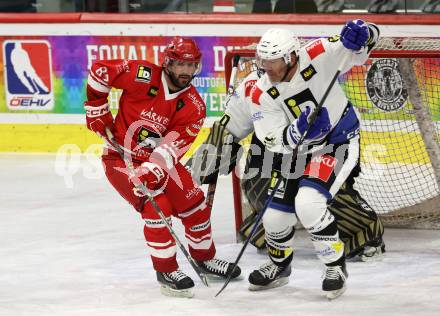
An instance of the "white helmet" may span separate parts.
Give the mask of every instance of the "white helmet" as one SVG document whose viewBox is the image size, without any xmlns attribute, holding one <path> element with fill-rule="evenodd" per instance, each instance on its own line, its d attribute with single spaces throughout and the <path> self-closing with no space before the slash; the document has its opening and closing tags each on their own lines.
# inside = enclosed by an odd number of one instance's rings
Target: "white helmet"
<svg viewBox="0 0 440 316">
<path fill-rule="evenodd" d="M 277 59 L 282 57 L 287 65 L 291 62 L 291 53 L 293 52 L 298 53 L 300 47 L 300 43 L 298 39 L 293 32 L 285 29 L 271 28 L 264 33 L 257 45 L 257 57 L 267 60 Z"/>
</svg>

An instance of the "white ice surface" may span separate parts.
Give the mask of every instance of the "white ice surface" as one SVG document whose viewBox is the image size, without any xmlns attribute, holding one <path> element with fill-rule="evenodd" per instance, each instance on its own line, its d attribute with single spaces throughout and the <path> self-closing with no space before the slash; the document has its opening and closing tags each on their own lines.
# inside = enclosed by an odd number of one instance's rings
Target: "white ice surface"
<svg viewBox="0 0 440 316">
<path fill-rule="evenodd" d="M 210 288 L 205 288 L 192 271 L 190 266 L 179 253 L 178 259 L 181 268 L 194 278 L 196 286 L 194 299 L 169 298 L 161 295 L 145 247 L 142 230 L 142 222 L 137 213 L 115 193 L 104 177 L 82 156 L 80 164 L 73 166 L 70 172 L 77 171 L 69 183 L 60 175 L 69 171 L 61 159 L 56 168 L 54 155 L 0 155 L 0 316 L 30 315 L 34 316 L 59 315 L 85 315 L 108 316 L 139 315 L 145 316 L 166 315 L 204 315 L 338 315 L 440 315 L 440 231 L 387 230 L 385 237 L 388 252 L 382 262 L 368 263 L 348 263 L 348 289 L 344 295 L 335 301 L 327 301 L 320 290 L 323 267 L 314 255 L 311 244 L 304 231 L 300 231 L 296 238 L 296 250 L 293 273 L 287 286 L 262 292 L 248 292 L 247 275 L 266 260 L 266 256 L 249 247 L 240 262 L 243 272 L 242 280 L 232 282 L 218 298 L 213 297 L 223 283 L 212 283 Z M 233 261 L 242 246 L 235 242 L 230 180 L 222 177 L 217 188 L 212 221 L 218 256 Z M 179 236 L 183 236 L 181 224 L 174 223 Z"/>
</svg>

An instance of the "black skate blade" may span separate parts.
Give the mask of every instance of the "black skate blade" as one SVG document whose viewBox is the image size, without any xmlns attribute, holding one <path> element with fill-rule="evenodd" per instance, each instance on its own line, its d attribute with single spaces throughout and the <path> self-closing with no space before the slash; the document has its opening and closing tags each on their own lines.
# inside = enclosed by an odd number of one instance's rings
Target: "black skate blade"
<svg viewBox="0 0 440 316">
<path fill-rule="evenodd" d="M 160 289 L 160 291 L 163 295 L 171 297 L 187 298 L 191 298 L 194 297 L 194 293 L 193 289 L 195 288 L 183 289 L 182 290 L 172 289 L 171 287 L 161 284 Z"/>
<path fill-rule="evenodd" d="M 249 284 L 249 290 L 252 291 L 261 291 L 279 287 L 286 285 L 289 281 L 289 277 L 282 277 L 264 286 L 262 285 Z"/>
<path fill-rule="evenodd" d="M 220 283 L 225 281 L 226 279 L 226 277 L 217 275 L 215 274 L 206 274 L 207 277 L 210 283 Z M 237 277 L 230 280 L 230 282 L 233 282 L 243 280 L 243 278 L 241 275 Z"/>
</svg>

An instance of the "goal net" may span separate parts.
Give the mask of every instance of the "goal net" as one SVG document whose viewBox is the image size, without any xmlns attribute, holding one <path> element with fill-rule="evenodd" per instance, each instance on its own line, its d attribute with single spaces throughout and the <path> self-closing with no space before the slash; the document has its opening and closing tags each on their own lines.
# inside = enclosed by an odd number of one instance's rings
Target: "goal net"
<svg viewBox="0 0 440 316">
<path fill-rule="evenodd" d="M 439 193 L 440 175 L 440 155 L 439 144 L 440 122 L 440 39 L 418 38 L 382 38 L 364 65 L 354 67 L 348 72 L 339 77 L 339 83 L 352 103 L 361 115 L 361 174 L 356 180 L 355 187 L 381 218 L 385 226 L 394 227 L 440 229 L 440 197 Z M 234 83 L 235 88 L 251 71 L 256 69 L 254 58 L 256 51 L 247 49 L 227 52 L 225 63 L 225 77 L 228 84 L 232 67 L 232 57 L 238 54 L 240 58 L 236 79 Z M 238 172 L 233 175 L 234 202 L 237 232 L 243 220 L 252 210 L 243 193 Z M 302 45 L 306 44 L 309 40 L 301 39 Z M 244 169 L 243 158 L 239 168 Z"/>
</svg>

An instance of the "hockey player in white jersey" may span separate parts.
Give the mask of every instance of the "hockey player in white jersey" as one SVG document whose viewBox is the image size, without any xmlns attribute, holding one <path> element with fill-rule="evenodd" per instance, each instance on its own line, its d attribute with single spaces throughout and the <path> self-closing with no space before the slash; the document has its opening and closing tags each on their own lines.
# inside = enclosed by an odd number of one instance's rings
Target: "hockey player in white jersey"
<svg viewBox="0 0 440 316">
<path fill-rule="evenodd" d="M 347 276 L 343 243 L 339 236 L 334 216 L 327 210 L 327 204 L 334 196 L 356 165 L 359 157 L 359 120 L 353 106 L 346 97 L 340 86 L 334 85 L 317 116 L 308 131 L 303 146 L 313 146 L 300 178 L 298 190 L 291 208 L 280 207 L 275 203 L 270 203 L 263 218 L 263 222 L 271 261 L 251 273 L 248 281 L 257 288 L 267 284 L 267 280 L 290 274 L 290 265 L 283 265 L 283 260 L 288 260 L 292 252 L 290 244 L 286 242 L 291 238 L 293 226 L 298 218 L 309 233 L 319 258 L 326 266 L 322 288 L 330 300 L 344 293 Z M 253 104 L 251 111 L 256 135 L 269 150 L 280 153 L 286 153 L 293 150 L 308 126 L 308 118 L 322 98 L 345 54 L 349 54 L 348 63 L 342 67 L 342 74 L 355 65 L 363 65 L 380 34 L 377 26 L 358 20 L 348 22 L 343 28 L 339 38 L 317 39 L 301 49 L 298 40 L 291 31 L 280 29 L 270 29 L 262 37 L 257 47 L 257 62 L 260 68 L 264 69 L 265 73 L 257 82 L 250 93 L 250 99 Z"/>
<path fill-rule="evenodd" d="M 279 229 L 271 229 L 266 232 L 266 241 L 271 261 L 258 270 L 254 271 L 249 278 L 251 285 L 251 289 L 261 289 L 274 287 L 287 283 L 291 268 L 290 263 L 292 259 L 292 255 L 291 242 L 293 238 L 294 230 L 293 226 L 296 221 L 294 204 L 286 207 L 287 204 L 293 204 L 298 191 L 298 181 L 305 180 L 314 176 L 310 174 L 302 177 L 296 181 L 292 181 L 289 179 L 284 197 L 278 199 L 276 194 L 273 202 L 270 206 L 271 209 L 263 219 L 265 226 L 273 226 L 272 221 L 276 227 L 279 223 L 287 224 L 283 226 L 283 232 L 279 235 Z M 251 93 L 255 99 L 255 91 L 260 97 L 263 92 L 259 92 L 253 87 L 259 78 L 256 70 L 244 80 L 230 100 L 224 116 L 220 121 L 215 123 L 207 143 L 219 146 L 222 142 L 224 134 L 230 133 L 237 139 L 241 139 L 254 130 L 253 121 L 256 123 L 263 119 L 261 111 L 255 111 L 255 106 L 247 107 L 245 103 L 251 100 Z M 373 243 L 378 242 L 378 247 L 370 247 L 371 249 L 380 251 L 383 244 L 381 237 L 383 233 L 383 227 L 375 212 L 361 206 L 365 205 L 365 201 L 360 197 L 359 193 L 354 190 L 351 184 L 341 188 L 335 199 L 328 198 L 326 202 L 333 202 L 328 206 L 334 215 L 340 218 L 339 214 L 343 214 L 346 218 L 350 218 L 350 212 L 354 211 L 358 216 L 352 217 L 358 219 L 362 217 L 367 220 L 361 220 L 353 226 L 353 231 L 343 237 L 351 242 L 346 248 L 346 253 L 356 253 L 357 249 L 353 249 L 352 241 L 358 242 L 358 233 L 368 235 L 366 239 L 374 237 L 377 240 L 368 240 Z M 274 43 L 279 47 L 284 46 L 281 44 L 291 45 L 288 49 L 291 49 L 293 60 L 292 64 L 284 63 L 285 68 L 284 73 L 280 72 L 282 76 L 269 87 L 267 93 L 269 93 L 274 101 L 278 97 L 277 82 L 289 77 L 289 73 L 293 68 L 298 74 L 298 67 L 302 70 L 309 69 L 300 74 L 305 81 L 316 75 L 315 70 L 310 71 L 316 64 L 310 61 L 319 55 L 323 54 L 328 45 L 333 45 L 327 43 L 336 43 L 335 47 L 341 46 L 343 51 L 348 49 L 344 45 L 351 45 L 344 36 L 342 40 L 344 44 L 340 44 L 338 36 L 313 42 L 311 45 L 306 46 L 306 53 L 310 55 L 308 59 L 304 57 L 298 62 L 295 48 L 299 47 L 299 44 L 290 32 L 283 30 L 270 30 L 263 36 L 262 41 L 271 33 L 275 35 L 282 42 Z M 337 296 L 342 293 L 345 288 L 343 283 L 345 278 L 345 265 L 342 253 L 343 245 L 337 237 L 337 231 L 330 237 L 326 236 L 320 237 L 318 230 L 312 237 L 316 246 L 323 246 L 325 251 L 326 246 L 338 248 L 333 257 L 338 257 L 333 262 L 329 262 L 330 255 L 325 256 L 323 251 L 318 248 L 318 252 L 329 267 L 326 272 L 326 279 L 322 287 L 329 293 L 329 297 Z M 305 98 L 305 100 L 292 98 L 296 93 L 292 93 L 285 98 L 280 97 L 282 110 L 280 116 L 270 123 L 270 126 L 278 126 L 280 121 L 285 123 L 280 125 L 286 127 L 290 126 L 290 122 L 294 122 L 300 112 L 296 112 L 295 104 L 302 105 L 306 109 L 306 113 L 310 113 L 311 109 L 307 109 L 307 105 L 311 107 L 317 105 L 316 100 L 311 99 L 312 103 L 306 103 L 309 99 Z M 349 128 L 355 126 L 353 136 L 346 137 L 341 140 L 332 138 L 335 144 L 351 144 L 348 140 L 356 136 L 358 132 L 359 122 L 352 108 L 345 99 L 346 105 L 346 109 L 343 116 L 346 123 L 352 121 L 354 122 Z M 356 54 L 355 59 L 357 63 L 363 63 L 367 57 L 369 52 L 376 42 L 378 38 L 378 30 L 374 25 L 370 25 L 372 31 L 368 31 L 365 39 L 367 45 L 364 49 L 363 55 Z M 274 133 L 268 133 L 268 138 L 264 137 L 268 146 L 273 148 L 274 144 L 283 147 L 283 152 L 292 148 L 280 142 L 276 144 L 277 139 L 273 135 Z M 342 34 L 349 38 L 354 36 L 354 32 L 350 28 L 356 28 L 353 22 L 346 25 Z M 325 233 L 334 227 L 332 216 L 328 211 L 323 212 L 320 208 L 321 213 L 330 217 L 328 225 L 329 229 L 324 230 Z M 357 209 L 349 208 L 343 210 L 346 197 L 355 202 L 349 206 L 358 205 Z M 333 185 L 333 191 L 337 191 L 342 184 L 338 181 L 336 186 L 332 178 L 326 185 Z M 210 183 L 209 177 L 213 175 L 209 175 L 205 177 L 200 177 L 202 183 Z M 335 239 L 335 244 L 322 242 L 322 239 L 332 238 Z M 348 131 L 343 125 L 339 125 L 339 132 L 343 134 Z M 275 55 L 275 59 L 281 59 L 288 52 L 282 52 L 282 54 Z M 343 183 L 346 180 L 354 181 L 352 176 L 348 180 L 346 175 L 345 178 L 338 177 Z M 267 67 L 268 72 L 273 75 L 274 73 L 273 68 Z M 347 159 L 343 158 L 339 165 L 344 166 Z M 338 129 L 334 129 L 331 135 L 336 137 Z M 363 252 L 365 247 L 369 245 L 366 243 L 360 247 Z M 349 168 L 344 168 L 346 174 L 350 172 Z M 328 162 L 329 157 L 325 156 L 323 160 Z M 288 37 L 279 35 L 286 32 Z M 317 169 L 315 168 L 310 168 L 311 159 L 309 159 L 309 169 Z M 309 185 L 313 188 L 313 178 Z M 343 70 L 347 70 L 352 67 L 350 65 Z M 281 109 L 274 107 L 274 112 Z M 338 200 L 339 195 L 345 197 Z M 321 86 L 322 94 L 325 88 Z M 317 180 L 316 184 L 319 188 L 319 181 Z M 375 227 L 372 232 L 369 227 Z M 341 126 L 346 129 L 340 131 Z M 292 49 L 292 41 L 295 44 Z M 301 68 L 297 65 L 303 64 Z M 336 65 L 331 67 L 336 69 Z M 322 141 L 320 145 L 326 143 Z M 252 185 L 255 189 L 254 181 Z M 339 269 L 341 273 L 336 273 Z M 362 28 L 367 27 L 358 25 Z M 317 49 L 313 50 L 314 47 L 318 47 Z M 330 79 L 333 75 L 329 74 Z M 304 120 L 304 114 L 301 120 Z M 341 145 L 337 148 L 343 148 Z M 287 113 L 283 112 L 288 109 Z M 325 197 L 329 196 L 328 192 Z M 322 48 L 324 52 L 320 52 Z M 287 221 L 283 222 L 285 218 Z"/>
<path fill-rule="evenodd" d="M 371 261 L 380 260 L 385 249 L 385 244 L 382 238 L 384 231 L 383 225 L 377 214 L 353 186 L 356 178 L 360 171 L 359 161 L 358 164 L 328 205 L 328 209 L 336 217 L 341 238 L 345 245 L 345 255 L 352 260 Z M 237 143 L 254 131 L 253 120 L 258 119 L 258 115 L 253 117 L 251 113 L 250 91 L 264 72 L 257 68 L 251 71 L 241 82 L 234 92 L 227 100 L 225 113 L 219 122 L 215 122 L 206 143 L 217 147 L 219 153 L 228 152 L 221 149 L 226 138 L 226 143 L 235 147 L 230 156 L 231 165 L 226 169 L 229 173 L 237 160 L 236 154 L 238 150 Z M 259 170 L 255 176 L 241 178 L 241 188 L 247 199 L 252 212 L 244 220 L 240 228 L 242 238 L 247 238 L 254 224 L 258 214 L 263 208 L 268 194 L 271 190 L 270 185 L 272 179 L 264 176 L 263 166 L 267 152 L 262 143 L 253 134 L 246 160 L 246 170 Z M 277 194 L 273 201 L 279 205 L 291 205 L 294 200 L 299 181 L 298 177 L 287 180 L 282 190 L 291 194 Z M 264 226 L 260 223 L 250 241 L 255 247 L 262 249 L 266 247 Z M 203 184 L 213 183 L 213 177 L 217 175 L 214 173 L 204 177 L 195 177 Z M 216 167 L 223 159 L 223 165 L 228 162 L 221 153 L 217 159 Z M 284 157 L 280 154 L 275 156 L 273 161 L 282 161 Z M 272 166 L 274 173 L 280 174 L 278 166 Z M 196 152 L 194 156 L 202 156 L 201 150 Z M 212 134 L 218 136 L 216 141 L 211 138 Z M 198 158 L 200 162 L 204 158 Z M 282 262 L 287 264 L 288 260 Z"/>
</svg>

